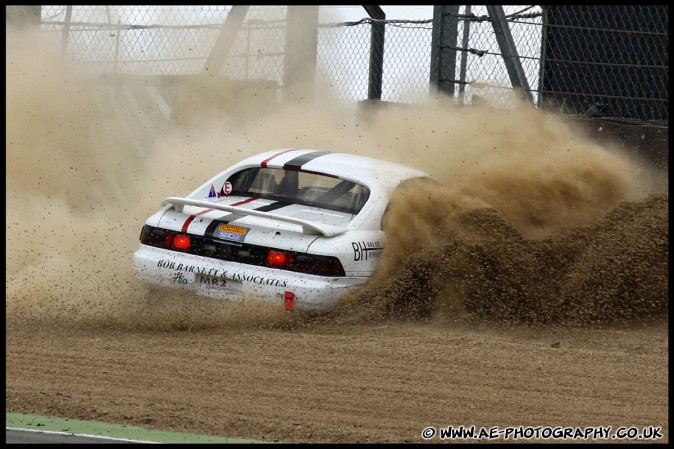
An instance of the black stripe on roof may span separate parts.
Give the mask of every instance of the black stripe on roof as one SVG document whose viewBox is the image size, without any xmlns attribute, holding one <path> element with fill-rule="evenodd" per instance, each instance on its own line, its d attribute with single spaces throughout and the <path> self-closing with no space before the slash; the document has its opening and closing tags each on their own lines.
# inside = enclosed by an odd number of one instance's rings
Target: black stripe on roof
<svg viewBox="0 0 674 449">
<path fill-rule="evenodd" d="M 291 203 L 287 202 L 279 201 L 255 209 L 253 210 L 264 212 L 268 212 L 282 208 L 290 205 Z"/>
<path fill-rule="evenodd" d="M 326 151 L 317 151 L 304 154 L 292 159 L 284 164 L 283 169 L 291 169 L 300 170 L 303 165 L 317 158 L 325 155 L 331 153 Z"/>
</svg>

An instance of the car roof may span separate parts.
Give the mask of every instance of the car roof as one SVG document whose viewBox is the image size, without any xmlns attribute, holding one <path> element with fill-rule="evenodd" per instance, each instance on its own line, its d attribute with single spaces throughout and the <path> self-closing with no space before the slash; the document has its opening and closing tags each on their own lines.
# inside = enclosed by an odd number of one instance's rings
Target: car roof
<svg viewBox="0 0 674 449">
<path fill-rule="evenodd" d="M 358 181 L 367 184 L 376 183 L 382 185 L 397 184 L 406 179 L 429 176 L 424 171 L 401 164 L 365 156 L 344 153 L 324 151 L 312 149 L 281 149 L 264 152 L 250 157 L 235 165 L 247 166 L 254 165 L 265 167 L 293 169 L 332 175 L 340 178 Z"/>
</svg>

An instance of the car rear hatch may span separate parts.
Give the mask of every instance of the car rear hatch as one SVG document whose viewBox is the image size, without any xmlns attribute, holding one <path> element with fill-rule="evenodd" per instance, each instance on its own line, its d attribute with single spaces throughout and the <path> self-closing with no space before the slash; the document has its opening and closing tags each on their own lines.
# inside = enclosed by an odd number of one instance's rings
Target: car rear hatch
<svg viewBox="0 0 674 449">
<path fill-rule="evenodd" d="M 347 213 L 303 205 L 252 197 L 231 196 L 222 198 L 199 200 L 175 197 L 169 197 L 163 201 L 161 205 L 170 205 L 159 221 L 159 227 L 165 229 L 201 237 L 226 244 L 235 245 L 248 244 L 299 252 L 306 252 L 309 246 L 316 238 L 341 234 L 346 231 L 345 227 L 354 216 Z"/>
</svg>

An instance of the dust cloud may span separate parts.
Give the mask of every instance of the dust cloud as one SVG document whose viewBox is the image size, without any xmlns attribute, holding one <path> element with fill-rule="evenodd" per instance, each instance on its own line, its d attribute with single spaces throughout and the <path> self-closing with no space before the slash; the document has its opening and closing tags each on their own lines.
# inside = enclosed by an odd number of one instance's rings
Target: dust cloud
<svg viewBox="0 0 674 449">
<path fill-rule="evenodd" d="M 437 313 L 460 316 L 470 313 L 487 318 L 553 322 L 582 317 L 581 322 L 667 313 L 667 203 L 665 194 L 654 189 L 648 169 L 625 155 L 592 142 L 558 117 L 541 113 L 523 103 L 510 110 L 485 105 L 460 107 L 441 97 L 423 105 L 354 112 L 353 105 L 334 103 L 307 93 L 279 103 L 275 86 L 265 82 L 247 83 L 206 75 L 175 83 L 171 120 L 162 132 L 151 133 L 134 117 L 118 113 L 114 100 L 125 93 L 122 86 L 90 79 L 65 62 L 53 37 L 7 29 L 6 316 L 78 325 L 181 329 L 230 325 L 263 325 L 288 320 L 284 314 L 261 306 L 215 302 L 175 292 L 159 303 L 133 278 L 131 258 L 143 223 L 166 196 L 185 195 L 221 169 L 242 158 L 268 149 L 298 147 L 374 156 L 426 170 L 438 184 L 411 185 L 396 196 L 387 219 L 389 238 L 378 272 L 363 290 L 348 298 L 337 313 L 343 320 L 371 317 L 419 319 Z"/>
</svg>

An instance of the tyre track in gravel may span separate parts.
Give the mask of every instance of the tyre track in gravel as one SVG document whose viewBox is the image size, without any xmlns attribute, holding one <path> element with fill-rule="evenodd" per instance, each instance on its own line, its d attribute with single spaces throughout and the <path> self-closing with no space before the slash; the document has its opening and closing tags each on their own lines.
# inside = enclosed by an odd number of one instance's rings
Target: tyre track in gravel
<svg viewBox="0 0 674 449">
<path fill-rule="evenodd" d="M 477 328 L 460 323 L 361 325 L 322 325 L 300 330 L 261 329 L 131 332 L 121 329 L 34 327 L 24 321 L 7 323 L 7 406 L 10 411 L 144 426 L 157 429 L 286 442 L 380 442 L 421 441 L 420 432 L 425 426 L 472 425 L 489 427 L 513 425 L 586 426 L 663 426 L 668 439 L 667 323 L 650 323 L 622 328 L 581 329 L 483 325 Z"/>
</svg>

